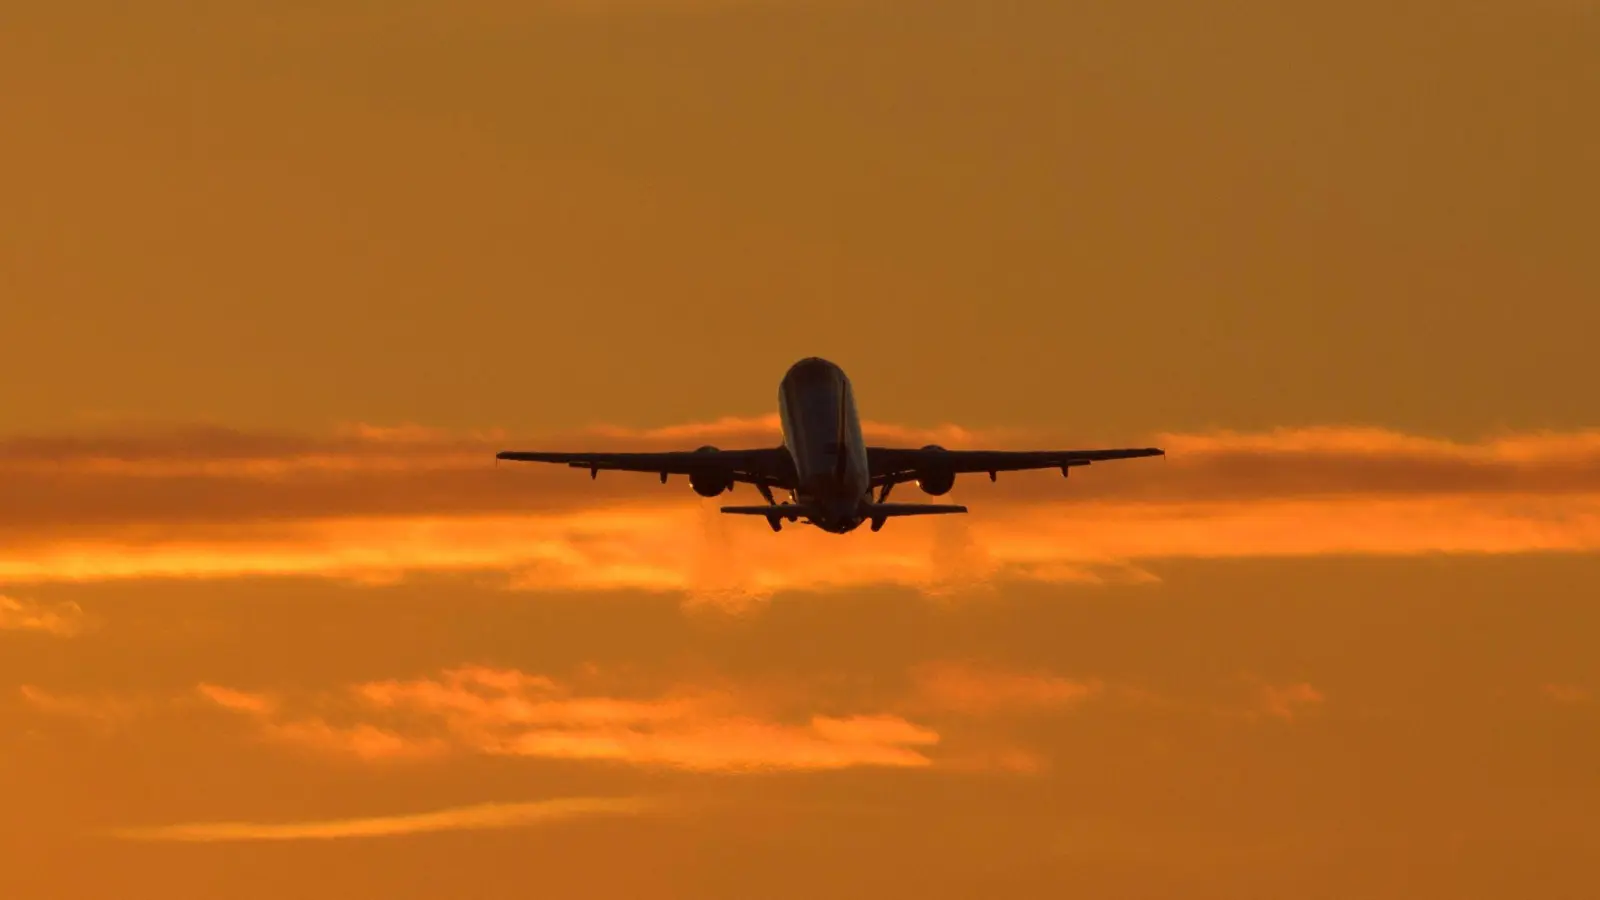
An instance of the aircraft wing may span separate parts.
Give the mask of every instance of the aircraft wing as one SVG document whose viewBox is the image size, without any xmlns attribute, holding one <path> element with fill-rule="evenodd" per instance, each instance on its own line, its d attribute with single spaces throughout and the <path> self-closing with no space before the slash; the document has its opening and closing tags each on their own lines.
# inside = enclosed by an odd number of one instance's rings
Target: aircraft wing
<svg viewBox="0 0 1600 900">
<path fill-rule="evenodd" d="M 924 471 L 948 472 L 954 474 L 966 473 L 1012 471 L 1081 466 L 1096 462 L 1156 456 L 1164 456 L 1164 450 L 1157 448 L 1138 448 L 1032 451 L 1012 451 L 917 449 L 869 447 L 867 451 L 873 479 L 894 478 L 897 474 Z"/>
<path fill-rule="evenodd" d="M 662 475 L 714 472 L 726 473 L 736 481 L 788 488 L 793 480 L 793 466 L 784 448 L 765 448 L 746 450 L 706 449 L 692 451 L 606 453 L 591 452 L 501 451 L 495 457 L 500 460 L 553 463 L 590 470 L 592 475 L 602 470 L 656 473 Z"/>
</svg>

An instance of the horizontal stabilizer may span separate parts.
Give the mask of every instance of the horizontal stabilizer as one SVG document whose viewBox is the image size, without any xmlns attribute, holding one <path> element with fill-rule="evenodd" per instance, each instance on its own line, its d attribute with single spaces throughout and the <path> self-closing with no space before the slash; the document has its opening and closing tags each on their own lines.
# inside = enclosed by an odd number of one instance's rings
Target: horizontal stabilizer
<svg viewBox="0 0 1600 900">
<path fill-rule="evenodd" d="M 813 514 L 813 508 L 807 505 L 793 504 L 763 504 L 743 506 L 724 506 L 720 508 L 721 513 L 740 515 L 753 515 L 769 517 L 775 516 L 787 519 L 808 517 Z"/>
<path fill-rule="evenodd" d="M 872 532 L 876 532 L 882 529 L 889 518 L 909 516 L 952 514 L 959 514 L 968 512 L 966 506 L 942 504 L 874 503 L 864 503 L 861 508 L 861 512 L 869 521 Z"/>
<path fill-rule="evenodd" d="M 722 506 L 719 511 L 726 514 L 747 515 L 757 515 L 765 517 L 773 531 L 780 531 L 784 520 L 792 522 L 811 518 L 816 512 L 814 507 L 807 505 L 786 503 L 742 506 Z"/>
<path fill-rule="evenodd" d="M 961 514 L 969 512 L 967 507 L 962 505 L 907 503 L 868 503 L 861 506 L 861 514 L 869 518 L 887 518 L 907 516 L 950 514 Z"/>
</svg>

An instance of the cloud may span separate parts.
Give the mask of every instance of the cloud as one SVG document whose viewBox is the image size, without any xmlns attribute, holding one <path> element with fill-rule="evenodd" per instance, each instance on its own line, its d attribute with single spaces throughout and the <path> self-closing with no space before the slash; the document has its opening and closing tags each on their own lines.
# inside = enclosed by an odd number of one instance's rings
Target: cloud
<svg viewBox="0 0 1600 900">
<path fill-rule="evenodd" d="M 445 809 L 423 813 L 388 816 L 279 823 L 233 822 L 208 822 L 113 830 L 109 835 L 129 841 L 182 842 L 279 841 L 348 839 L 452 831 L 507 829 L 602 815 L 636 816 L 653 809 L 657 802 L 642 797 L 575 797 L 520 803 L 491 803 Z"/>
<path fill-rule="evenodd" d="M 208 684 L 202 684 L 197 687 L 198 693 L 207 700 L 222 708 L 235 711 L 263 715 L 270 714 L 276 707 L 276 701 L 268 695 L 245 692 Z"/>
<path fill-rule="evenodd" d="M 263 722 L 263 735 L 275 742 L 368 761 L 424 760 L 442 757 L 450 754 L 454 748 L 443 738 L 431 735 L 401 733 L 365 723 L 350 725 L 335 725 L 319 718 Z"/>
<path fill-rule="evenodd" d="M 609 473 L 594 481 L 566 467 L 492 463 L 493 451 L 508 447 L 680 449 L 710 442 L 723 447 L 772 446 L 778 441 L 775 420 L 768 416 L 647 430 L 597 428 L 577 436 L 518 440 L 503 434 L 450 435 L 425 429 L 355 427 L 324 437 L 209 429 L 121 431 L 90 436 L 22 437 L 0 442 L 0 485 L 9 500 L 0 513 L 0 579 L 14 584 L 139 578 L 330 577 L 382 582 L 421 572 L 489 572 L 534 590 L 665 590 L 727 605 L 793 589 L 831 589 L 890 583 L 932 592 L 1008 579 L 1088 582 L 1150 578 L 1142 566 L 1156 560 L 1345 555 L 1501 554 L 1600 551 L 1600 431 L 1509 435 L 1470 444 L 1373 429 L 1324 428 L 1159 436 L 1170 457 L 1092 466 L 1064 482 L 1052 472 L 961 479 L 955 493 L 974 510 L 958 520 L 893 522 L 882 532 L 834 536 L 796 527 L 774 536 L 762 523 L 720 516 L 714 509 L 728 498 L 700 501 L 679 477 L 663 487 L 648 475 Z M 944 427 L 918 430 L 872 422 L 867 429 L 876 444 L 1014 447 L 1070 446 L 1058 437 Z"/>
<path fill-rule="evenodd" d="M 828 770 L 865 766 L 926 767 L 933 763 L 923 750 L 939 743 L 939 733 L 891 714 L 777 716 L 759 696 L 734 689 L 680 688 L 650 697 L 619 697 L 583 692 L 548 678 L 507 670 L 463 666 L 431 678 L 369 682 L 289 708 L 282 699 L 203 685 L 199 692 L 218 707 L 251 718 L 267 740 L 369 761 L 419 759 L 458 753 L 610 762 L 693 771 Z"/>
<path fill-rule="evenodd" d="M 934 710 L 976 715 L 1029 713 L 1073 706 L 1103 694 L 1106 686 L 1098 679 L 1078 681 L 1044 673 L 1018 673 L 955 663 L 935 663 L 922 666 L 912 672 L 919 704 Z"/>
<path fill-rule="evenodd" d="M 1400 500 L 1354 498 L 1206 504 L 1092 503 L 1012 507 L 975 500 L 971 519 L 946 524 L 896 523 L 881 533 L 839 537 L 793 527 L 778 536 L 744 521 L 713 531 L 704 519 L 717 514 L 687 501 L 689 509 L 611 507 L 565 514 L 321 519 L 150 530 L 140 534 L 87 534 L 0 549 L 0 580 L 34 583 L 169 578 L 311 577 L 382 583 L 418 573 L 498 573 L 514 588 L 548 591 L 635 590 L 676 593 L 723 604 L 744 602 L 789 590 L 829 590 L 893 584 L 930 592 L 1006 579 L 1052 583 L 1150 579 L 1140 565 L 1159 560 L 1365 555 L 1512 554 L 1600 551 L 1600 498 L 1427 498 Z M 945 527 L 965 535 L 963 553 L 946 554 Z"/>
<path fill-rule="evenodd" d="M 1324 695 L 1310 684 L 1301 682 L 1283 685 L 1263 685 L 1260 689 L 1260 697 L 1261 709 L 1265 714 L 1285 720 L 1294 720 L 1305 708 L 1321 705 L 1325 699 Z"/>
<path fill-rule="evenodd" d="M 572 761 L 694 773 L 814 772 L 864 768 L 1032 774 L 1048 769 L 1049 759 L 1014 741 L 1017 727 L 1076 712 L 1093 702 L 1151 711 L 1254 721 L 1272 717 L 1292 722 L 1325 701 L 1321 691 L 1304 682 L 1273 683 L 1246 676 L 1244 697 L 1232 704 L 1194 703 L 1092 678 L 1071 678 L 1043 670 L 1021 671 L 967 661 L 935 661 L 912 666 L 898 688 L 862 690 L 863 684 L 835 678 L 718 679 L 704 674 L 689 682 L 635 673 L 624 679 L 591 666 L 565 678 L 469 664 L 421 677 L 365 681 L 321 691 L 253 691 L 202 682 L 186 697 L 163 699 L 55 695 L 29 686 L 22 696 L 37 712 L 119 729 L 153 713 L 203 710 L 233 717 L 257 741 L 313 756 L 374 765 L 412 765 L 472 756 Z"/>
<path fill-rule="evenodd" d="M 81 634 L 90 626 L 90 621 L 78 604 L 69 601 L 53 604 L 48 604 L 0 594 L 0 630 L 35 631 L 59 637 L 73 637 Z"/>
<path fill-rule="evenodd" d="M 1565 683 L 1548 683 L 1541 686 L 1541 691 L 1549 700 L 1563 704 L 1578 704 L 1587 702 L 1590 698 L 1589 691 L 1577 685 Z"/>
<path fill-rule="evenodd" d="M 123 726 L 148 713 L 159 705 L 147 697 L 120 696 L 115 694 L 83 695 L 52 692 L 33 685 L 23 685 L 18 688 L 18 694 L 27 706 L 38 712 L 57 718 L 73 720 L 107 731 Z"/>
</svg>

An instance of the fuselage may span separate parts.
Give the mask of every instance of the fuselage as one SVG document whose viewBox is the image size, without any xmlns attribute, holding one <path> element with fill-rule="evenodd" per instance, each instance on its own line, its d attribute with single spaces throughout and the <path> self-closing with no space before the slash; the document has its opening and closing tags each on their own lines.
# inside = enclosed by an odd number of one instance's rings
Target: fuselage
<svg viewBox="0 0 1600 900">
<path fill-rule="evenodd" d="M 784 443 L 792 459 L 797 477 L 791 499 L 814 510 L 809 522 L 831 533 L 847 533 L 865 521 L 860 508 L 870 492 L 870 476 L 866 450 L 850 381 L 838 365 L 815 356 L 793 364 L 779 385 L 779 411 Z"/>
</svg>

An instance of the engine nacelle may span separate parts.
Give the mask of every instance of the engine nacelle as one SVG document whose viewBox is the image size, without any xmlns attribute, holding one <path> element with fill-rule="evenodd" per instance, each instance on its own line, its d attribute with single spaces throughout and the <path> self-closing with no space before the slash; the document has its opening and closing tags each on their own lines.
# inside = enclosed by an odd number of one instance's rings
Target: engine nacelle
<svg viewBox="0 0 1600 900">
<path fill-rule="evenodd" d="M 943 496 L 952 490 L 956 477 L 954 472 L 935 468 L 930 468 L 917 471 L 915 483 L 924 493 L 933 496 Z M 921 449 L 932 451 L 942 451 L 946 449 L 938 445 L 927 445 Z"/>
<path fill-rule="evenodd" d="M 717 496 L 733 488 L 733 480 L 727 473 L 711 471 L 691 472 L 689 479 L 692 489 L 700 496 L 709 498 Z M 697 448 L 696 453 L 715 453 L 719 452 L 717 447 L 707 445 Z"/>
<path fill-rule="evenodd" d="M 716 497 L 732 488 L 732 479 L 708 473 L 696 473 L 690 475 L 690 484 L 695 493 L 703 497 Z"/>
</svg>

